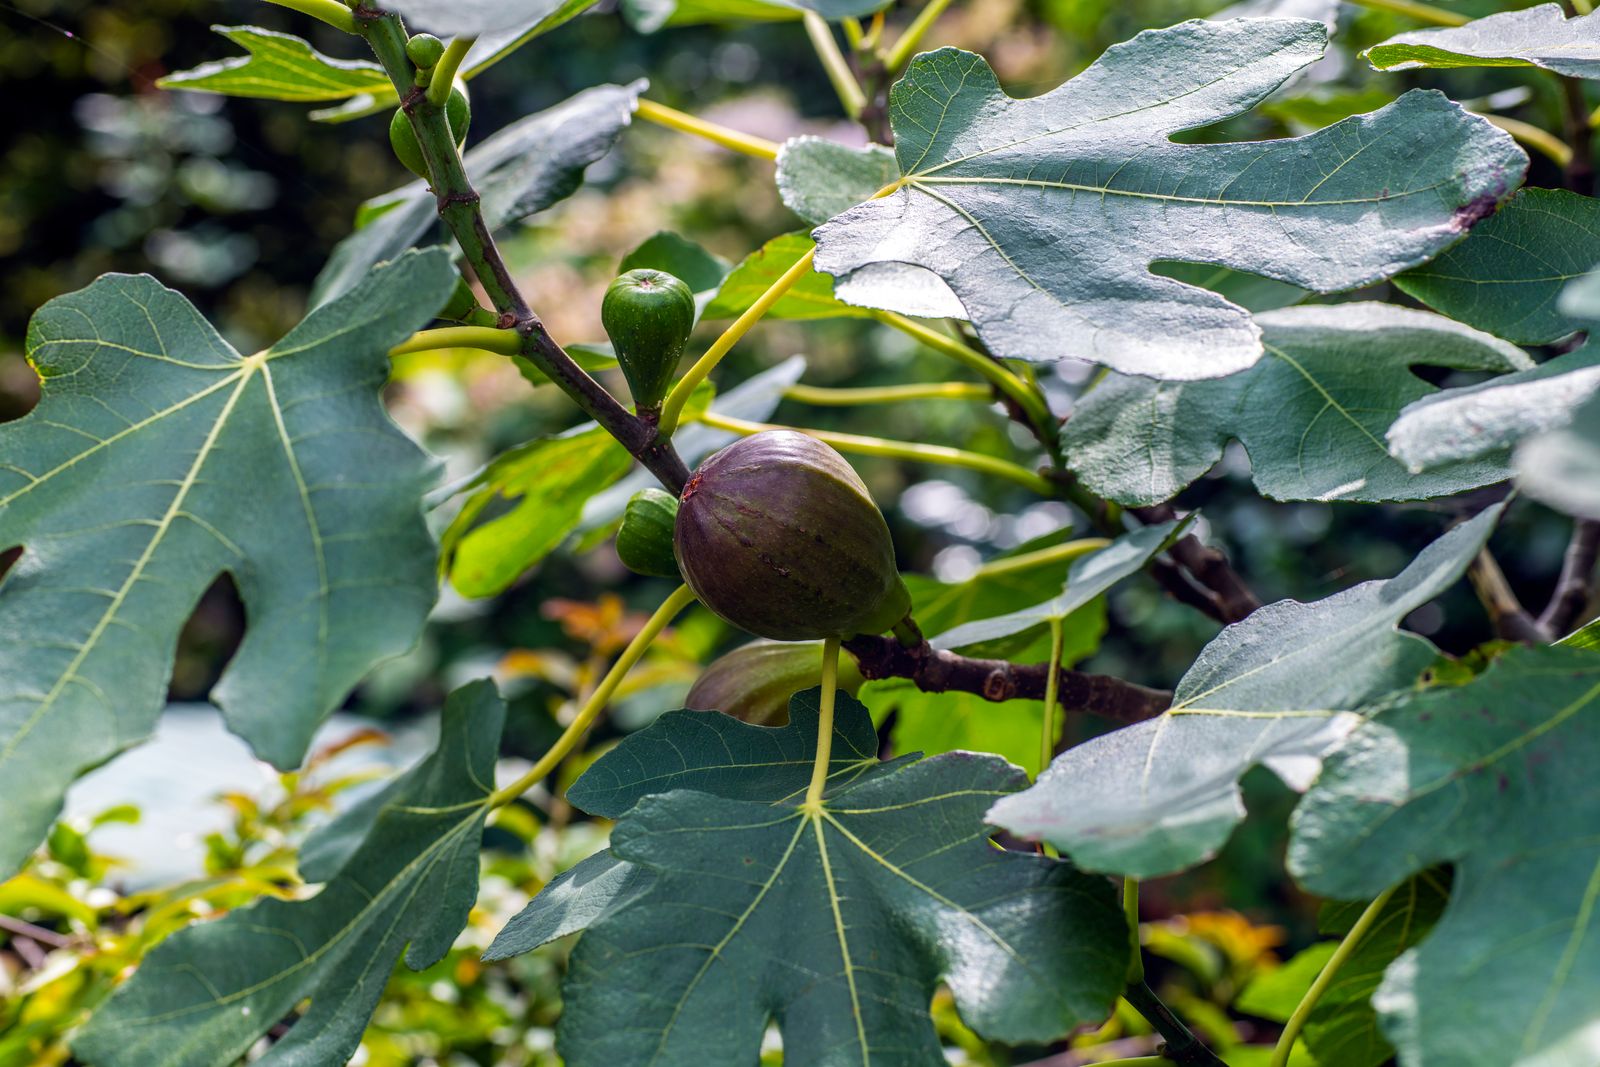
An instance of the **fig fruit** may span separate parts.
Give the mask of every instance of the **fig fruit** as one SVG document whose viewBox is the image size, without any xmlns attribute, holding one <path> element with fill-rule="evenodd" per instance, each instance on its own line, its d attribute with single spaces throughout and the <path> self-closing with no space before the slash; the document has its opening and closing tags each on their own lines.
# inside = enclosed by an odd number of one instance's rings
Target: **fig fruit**
<svg viewBox="0 0 1600 1067">
<path fill-rule="evenodd" d="M 783 640 L 803 640 L 880 633 L 898 624 L 910 611 L 910 596 L 898 572 L 888 527 L 860 478 L 842 456 L 822 442 L 796 431 L 770 430 L 745 437 L 708 458 L 691 477 L 681 495 L 673 542 L 681 574 L 703 604 L 723 619 L 759 636 Z"/>
<path fill-rule="evenodd" d="M 705 668 L 684 699 L 685 708 L 721 712 L 755 725 L 784 725 L 788 720 L 788 705 L 792 694 L 818 685 L 822 666 L 822 642 L 784 642 L 759 639 L 718 657 Z M 852 656 L 840 656 L 838 687 L 854 696 L 864 682 Z"/>
<path fill-rule="evenodd" d="M 389 135 L 392 148 L 396 156 L 406 168 L 424 179 L 428 178 L 426 163 L 415 132 L 408 117 L 403 109 L 397 109 L 391 119 Z M 458 147 L 464 143 L 471 117 L 470 102 L 460 83 L 453 86 L 445 107 L 446 118 Z"/>
<path fill-rule="evenodd" d="M 675 578 L 680 576 L 673 549 L 674 525 L 679 503 L 671 494 L 655 488 L 647 488 L 635 494 L 628 502 L 616 540 L 617 557 L 632 571 L 649 576 Z"/>
<path fill-rule="evenodd" d="M 436 36 L 425 33 L 419 33 L 409 38 L 406 45 L 406 52 L 408 57 L 418 69 L 425 70 L 436 66 L 446 50 L 443 42 Z"/>
<path fill-rule="evenodd" d="M 658 409 L 674 377 L 696 317 L 694 297 L 687 284 L 670 273 L 641 267 L 624 273 L 611 282 L 601 302 L 601 318 L 639 411 Z"/>
</svg>

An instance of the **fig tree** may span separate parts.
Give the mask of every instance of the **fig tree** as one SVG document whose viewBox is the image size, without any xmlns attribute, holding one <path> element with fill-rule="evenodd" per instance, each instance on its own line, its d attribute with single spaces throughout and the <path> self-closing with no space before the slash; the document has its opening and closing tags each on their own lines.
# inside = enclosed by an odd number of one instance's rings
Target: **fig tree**
<svg viewBox="0 0 1600 1067">
<path fill-rule="evenodd" d="M 419 33 L 409 38 L 406 45 L 407 56 L 419 70 L 432 69 L 442 57 L 446 49 L 444 43 L 436 36 L 425 33 Z"/>
<path fill-rule="evenodd" d="M 696 317 L 694 295 L 685 282 L 668 272 L 642 268 L 625 272 L 611 283 L 602 299 L 601 318 L 637 407 L 642 411 L 658 409 L 673 380 Z"/>
<path fill-rule="evenodd" d="M 392 116 L 389 131 L 390 142 L 397 158 L 413 173 L 425 179 L 429 177 L 421 147 L 409 118 L 403 109 L 397 109 Z M 458 148 L 464 143 L 471 117 L 470 103 L 462 85 L 458 82 L 452 89 L 445 107 L 445 115 Z"/>
<path fill-rule="evenodd" d="M 696 470 L 681 494 L 673 541 L 680 572 L 704 605 L 725 620 L 759 636 L 783 640 L 803 640 L 880 633 L 898 624 L 910 611 L 910 596 L 898 573 L 888 527 L 865 486 L 848 462 L 828 445 L 799 432 L 774 429 L 746 437 L 714 454 Z"/>
</svg>

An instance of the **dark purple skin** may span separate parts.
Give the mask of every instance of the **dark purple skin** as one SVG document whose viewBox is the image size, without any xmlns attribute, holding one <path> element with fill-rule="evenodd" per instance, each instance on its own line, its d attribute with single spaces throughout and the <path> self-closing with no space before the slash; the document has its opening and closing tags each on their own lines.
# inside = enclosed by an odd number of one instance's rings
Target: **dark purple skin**
<svg viewBox="0 0 1600 1067">
<path fill-rule="evenodd" d="M 727 621 L 756 635 L 781 640 L 803 640 L 880 633 L 896 625 L 910 610 L 909 594 L 900 578 L 887 525 L 863 483 L 843 457 L 826 444 L 798 432 L 774 429 L 743 438 L 707 459 L 693 475 L 681 495 L 674 536 L 675 553 L 685 581 L 708 608 Z"/>
</svg>

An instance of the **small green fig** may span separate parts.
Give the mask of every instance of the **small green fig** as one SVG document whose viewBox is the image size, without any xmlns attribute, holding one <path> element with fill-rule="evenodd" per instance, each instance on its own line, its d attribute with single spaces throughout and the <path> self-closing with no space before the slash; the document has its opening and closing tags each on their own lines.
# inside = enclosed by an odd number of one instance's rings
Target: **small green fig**
<svg viewBox="0 0 1600 1067">
<path fill-rule="evenodd" d="M 445 51 L 445 44 L 437 37 L 423 32 L 410 37 L 406 45 L 406 52 L 408 57 L 419 70 L 430 69 L 438 64 Z"/>
<path fill-rule="evenodd" d="M 684 706 L 694 710 L 722 712 L 752 724 L 778 726 L 787 722 L 790 696 L 819 684 L 823 651 L 821 642 L 783 642 L 759 639 L 716 658 L 702 672 L 684 699 Z M 839 687 L 854 696 L 864 682 L 853 658 L 844 654 L 839 663 Z"/>
<path fill-rule="evenodd" d="M 610 284 L 602 300 L 601 318 L 639 411 L 658 409 L 673 380 L 696 317 L 694 297 L 687 284 L 670 273 L 642 267 L 623 273 Z"/>
<path fill-rule="evenodd" d="M 626 506 L 623 521 L 616 538 L 616 549 L 619 559 L 632 571 L 649 576 L 675 578 L 680 576 L 673 549 L 674 526 L 679 502 L 671 494 L 655 488 L 646 488 L 633 495 Z"/>
<path fill-rule="evenodd" d="M 682 491 L 674 538 L 677 561 L 684 579 L 705 606 L 725 620 L 756 635 L 781 640 L 803 640 L 880 633 L 900 623 L 910 612 L 910 597 L 898 571 L 886 522 L 854 469 L 831 447 L 802 433 L 774 429 L 743 438 L 705 460 Z"/>
<path fill-rule="evenodd" d="M 426 163 L 418 140 L 409 118 L 403 109 L 397 109 L 391 119 L 389 134 L 391 145 L 397 157 L 407 169 L 424 179 L 428 178 Z M 464 143 L 471 117 L 470 102 L 462 86 L 458 82 L 452 89 L 445 107 L 446 118 L 458 147 Z"/>
</svg>

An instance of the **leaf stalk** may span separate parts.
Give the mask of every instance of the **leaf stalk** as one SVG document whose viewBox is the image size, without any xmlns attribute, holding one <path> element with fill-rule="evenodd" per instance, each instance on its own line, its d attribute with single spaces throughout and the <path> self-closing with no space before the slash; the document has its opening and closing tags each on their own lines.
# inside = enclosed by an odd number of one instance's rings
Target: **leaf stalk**
<svg viewBox="0 0 1600 1067">
<path fill-rule="evenodd" d="M 813 767 L 803 806 L 810 811 L 820 811 L 822 798 L 827 779 L 830 761 L 838 678 L 840 637 L 830 636 L 824 640 L 817 742 Z"/>
</svg>

